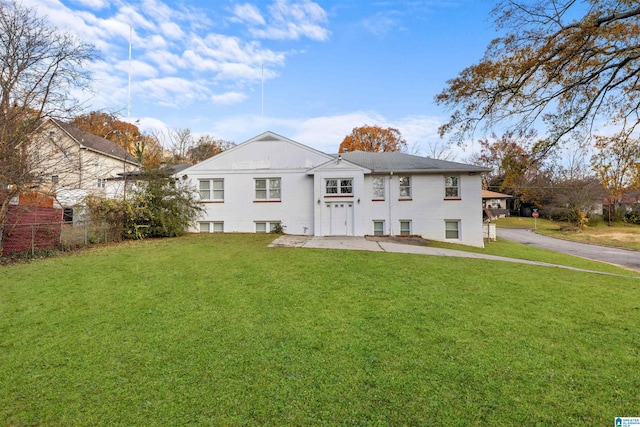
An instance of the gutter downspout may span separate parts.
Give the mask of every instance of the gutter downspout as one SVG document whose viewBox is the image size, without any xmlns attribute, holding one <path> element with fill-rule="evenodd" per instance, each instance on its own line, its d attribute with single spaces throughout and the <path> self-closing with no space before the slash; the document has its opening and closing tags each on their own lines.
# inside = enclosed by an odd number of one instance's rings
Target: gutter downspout
<svg viewBox="0 0 640 427">
<path fill-rule="evenodd" d="M 393 171 L 391 171 L 389 176 L 388 205 L 389 220 L 389 224 L 388 228 L 390 237 L 392 234 L 393 236 L 392 217 L 392 206 L 391 197 L 392 183 Z"/>
</svg>

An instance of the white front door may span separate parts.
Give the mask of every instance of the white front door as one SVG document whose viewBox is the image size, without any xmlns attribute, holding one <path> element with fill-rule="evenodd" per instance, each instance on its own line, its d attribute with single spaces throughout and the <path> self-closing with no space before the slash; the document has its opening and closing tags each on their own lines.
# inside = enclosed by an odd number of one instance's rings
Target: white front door
<svg viewBox="0 0 640 427">
<path fill-rule="evenodd" d="M 332 202 L 328 203 L 330 218 L 330 223 L 329 234 L 333 236 L 353 236 L 353 202 Z"/>
</svg>

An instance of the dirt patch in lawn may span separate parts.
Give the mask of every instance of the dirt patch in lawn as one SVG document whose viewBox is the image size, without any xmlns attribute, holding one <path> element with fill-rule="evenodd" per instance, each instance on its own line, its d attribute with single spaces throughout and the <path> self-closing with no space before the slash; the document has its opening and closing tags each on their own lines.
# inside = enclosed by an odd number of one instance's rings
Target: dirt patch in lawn
<svg viewBox="0 0 640 427">
<path fill-rule="evenodd" d="M 598 233 L 597 236 L 603 238 L 622 241 L 636 241 L 640 238 L 640 234 L 624 233 Z"/>
</svg>

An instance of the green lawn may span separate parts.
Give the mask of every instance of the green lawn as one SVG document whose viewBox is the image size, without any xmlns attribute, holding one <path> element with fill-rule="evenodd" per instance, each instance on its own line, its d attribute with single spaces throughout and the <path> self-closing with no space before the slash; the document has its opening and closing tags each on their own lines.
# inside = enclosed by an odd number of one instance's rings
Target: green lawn
<svg viewBox="0 0 640 427">
<path fill-rule="evenodd" d="M 192 235 L 185 238 L 136 242 L 32 263 L 0 268 L 0 421 L 5 425 L 159 425 L 542 425 L 612 425 L 615 416 L 637 416 L 640 405 L 640 280 L 500 262 L 387 253 L 267 247 L 270 235 Z"/>
</svg>

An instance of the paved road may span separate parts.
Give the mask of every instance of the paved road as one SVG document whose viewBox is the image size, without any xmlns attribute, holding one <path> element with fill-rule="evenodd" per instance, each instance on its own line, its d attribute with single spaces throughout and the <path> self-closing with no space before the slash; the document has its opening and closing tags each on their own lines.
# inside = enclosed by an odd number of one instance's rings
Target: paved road
<svg viewBox="0 0 640 427">
<path fill-rule="evenodd" d="M 535 233 L 528 229 L 509 229 L 497 228 L 498 237 L 541 248 L 594 260 L 601 261 L 634 269 L 640 271 L 640 251 L 628 250 L 580 243 L 549 237 Z"/>
</svg>

